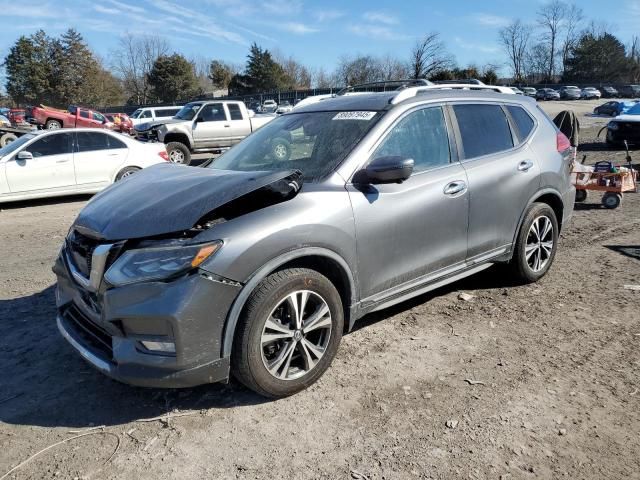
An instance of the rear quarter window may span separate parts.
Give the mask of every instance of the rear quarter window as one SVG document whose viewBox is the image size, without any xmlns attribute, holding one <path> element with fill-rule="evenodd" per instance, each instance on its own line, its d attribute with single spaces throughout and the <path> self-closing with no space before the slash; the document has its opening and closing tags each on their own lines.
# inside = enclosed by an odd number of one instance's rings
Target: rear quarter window
<svg viewBox="0 0 640 480">
<path fill-rule="evenodd" d="M 510 105 L 506 107 L 510 114 L 515 125 L 516 131 L 515 132 L 519 142 L 524 141 L 529 135 L 533 129 L 535 124 L 534 121 L 524 108 L 517 106 Z"/>
<path fill-rule="evenodd" d="M 482 104 L 462 104 L 453 106 L 461 137 L 465 160 L 470 159 L 511 149 L 514 145 L 513 139 L 507 118 L 500 105 Z"/>
</svg>

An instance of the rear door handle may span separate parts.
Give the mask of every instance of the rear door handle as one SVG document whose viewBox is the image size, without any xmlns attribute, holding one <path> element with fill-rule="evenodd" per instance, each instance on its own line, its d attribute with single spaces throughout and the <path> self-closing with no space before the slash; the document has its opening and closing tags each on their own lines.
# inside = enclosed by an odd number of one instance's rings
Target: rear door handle
<svg viewBox="0 0 640 480">
<path fill-rule="evenodd" d="M 464 192 L 467 188 L 467 183 L 461 180 L 457 180 L 452 182 L 451 182 L 445 186 L 444 190 L 444 194 L 449 195 L 455 195 Z"/>
<path fill-rule="evenodd" d="M 62 159 L 56 160 L 56 163 L 65 163 L 70 161 L 70 159 L 66 158 L 68 159 Z"/>
<path fill-rule="evenodd" d="M 532 168 L 534 164 L 531 160 L 527 160 L 519 163 L 518 168 L 519 171 L 523 171 L 525 172 Z"/>
<path fill-rule="evenodd" d="M 224 127 L 226 128 L 230 128 L 230 125 L 229 124 L 225 124 Z"/>
</svg>

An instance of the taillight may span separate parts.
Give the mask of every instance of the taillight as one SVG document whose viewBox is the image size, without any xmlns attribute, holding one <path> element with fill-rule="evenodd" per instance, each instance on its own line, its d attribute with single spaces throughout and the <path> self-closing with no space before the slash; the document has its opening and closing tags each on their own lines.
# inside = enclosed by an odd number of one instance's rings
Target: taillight
<svg viewBox="0 0 640 480">
<path fill-rule="evenodd" d="M 158 152 L 158 154 L 163 160 L 168 161 L 169 161 L 168 153 L 167 152 L 163 150 L 163 151 Z"/>
<path fill-rule="evenodd" d="M 557 150 L 559 153 L 563 153 L 563 154 L 572 147 L 570 141 L 562 132 L 558 131 L 557 134 Z"/>
</svg>

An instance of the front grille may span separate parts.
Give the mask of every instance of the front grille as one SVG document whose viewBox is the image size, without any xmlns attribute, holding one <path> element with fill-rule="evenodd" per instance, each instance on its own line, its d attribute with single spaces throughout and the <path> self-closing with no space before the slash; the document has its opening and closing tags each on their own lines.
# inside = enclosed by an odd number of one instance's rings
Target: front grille
<svg viewBox="0 0 640 480">
<path fill-rule="evenodd" d="M 95 249 L 100 243 L 96 240 L 85 236 L 74 230 L 71 235 L 67 239 L 67 245 L 71 260 L 78 271 L 87 278 L 90 277 L 92 256 Z"/>
<path fill-rule="evenodd" d="M 110 334 L 100 326 L 95 323 L 73 304 L 72 304 L 63 311 L 62 315 L 66 322 L 82 340 L 85 346 L 109 360 L 113 358 L 112 339 Z"/>
</svg>

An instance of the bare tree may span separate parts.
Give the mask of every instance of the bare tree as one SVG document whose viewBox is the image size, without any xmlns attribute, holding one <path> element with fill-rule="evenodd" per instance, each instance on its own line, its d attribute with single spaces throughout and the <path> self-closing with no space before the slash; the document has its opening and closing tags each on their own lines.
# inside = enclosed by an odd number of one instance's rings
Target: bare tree
<svg viewBox="0 0 640 480">
<path fill-rule="evenodd" d="M 160 57 L 169 53 L 169 45 L 166 40 L 158 36 L 145 36 L 137 37 L 127 32 L 120 40 L 118 49 L 112 55 L 113 69 L 121 79 L 125 90 L 129 96 L 130 101 L 139 104 L 146 104 L 150 99 L 150 93 L 151 89 L 148 82 L 148 76 L 151 71 L 156 60 Z"/>
<path fill-rule="evenodd" d="M 543 40 L 547 43 L 549 51 L 549 62 L 546 69 L 546 74 L 548 79 L 552 79 L 556 72 L 556 66 L 555 62 L 558 54 L 558 45 L 560 41 L 560 36 L 567 13 L 567 7 L 565 3 L 560 0 L 553 0 L 539 8 L 537 13 L 538 17 L 538 23 L 543 30 Z"/>
<path fill-rule="evenodd" d="M 525 55 L 524 70 L 525 75 L 529 83 L 537 83 L 546 78 L 549 61 L 549 51 L 545 43 L 537 43 L 529 48 Z"/>
<path fill-rule="evenodd" d="M 567 7 L 565 16 L 564 29 L 565 32 L 564 41 L 562 48 L 562 59 L 563 71 L 566 67 L 568 58 L 569 58 L 571 51 L 577 43 L 580 37 L 580 27 L 584 19 L 583 9 L 573 4 L 572 4 Z"/>
<path fill-rule="evenodd" d="M 499 31 L 499 40 L 506 52 L 513 72 L 513 77 L 516 82 L 520 82 L 523 80 L 525 71 L 525 57 L 528 47 L 532 31 L 531 27 L 517 19 L 510 24 Z"/>
<path fill-rule="evenodd" d="M 384 80 L 384 75 L 379 60 L 375 57 L 368 55 L 358 55 L 354 57 L 350 56 L 344 56 L 340 58 L 336 71 L 341 83 L 345 85 L 353 85 L 380 81 Z"/>
<path fill-rule="evenodd" d="M 379 65 L 382 75 L 382 79 L 389 81 L 405 79 L 410 76 L 410 69 L 407 64 L 388 54 L 379 59 Z"/>
<path fill-rule="evenodd" d="M 315 88 L 325 89 L 327 88 L 340 87 L 341 83 L 336 77 L 335 73 L 330 73 L 326 71 L 322 66 L 312 72 L 312 86 Z"/>
<path fill-rule="evenodd" d="M 439 34 L 434 32 L 427 35 L 421 40 L 417 41 L 412 50 L 410 62 L 410 73 L 415 78 L 427 78 L 443 70 L 450 68 L 453 64 L 452 57 L 446 52 L 444 44 L 440 39 Z"/>
<path fill-rule="evenodd" d="M 630 59 L 630 81 L 635 83 L 640 81 L 640 37 L 636 36 L 633 36 L 628 50 Z"/>
</svg>

